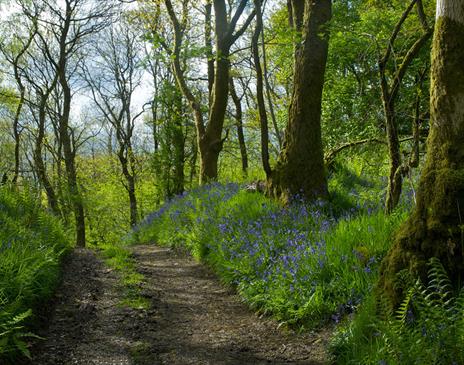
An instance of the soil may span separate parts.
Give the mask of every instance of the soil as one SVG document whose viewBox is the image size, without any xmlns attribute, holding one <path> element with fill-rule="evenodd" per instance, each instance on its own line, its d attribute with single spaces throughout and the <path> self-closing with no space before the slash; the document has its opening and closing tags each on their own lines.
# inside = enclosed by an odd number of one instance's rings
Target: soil
<svg viewBox="0 0 464 365">
<path fill-rule="evenodd" d="M 331 329 L 327 328 L 317 333 L 298 334 L 281 326 L 271 318 L 260 318 L 250 311 L 231 288 L 223 286 L 210 270 L 187 255 L 170 249 L 153 245 L 132 247 L 137 269 L 145 278 L 140 288 L 140 295 L 149 300 L 150 309 L 138 309 L 121 305 L 125 293 L 117 273 L 107 268 L 94 251 L 83 249 L 75 249 L 65 261 L 63 279 L 50 312 L 49 324 L 40 334 L 45 339 L 32 349 L 32 364 L 37 365 L 155 365 L 160 364 L 177 365 L 200 364 L 229 365 L 264 364 L 328 364 L 328 358 L 325 350 Z"/>
</svg>

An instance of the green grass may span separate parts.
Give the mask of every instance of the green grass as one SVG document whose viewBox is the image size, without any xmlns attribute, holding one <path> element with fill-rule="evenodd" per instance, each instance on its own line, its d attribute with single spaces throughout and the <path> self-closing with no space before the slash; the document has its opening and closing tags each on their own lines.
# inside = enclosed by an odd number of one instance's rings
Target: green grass
<svg viewBox="0 0 464 365">
<path fill-rule="evenodd" d="M 124 306 L 136 309 L 148 309 L 150 306 L 150 301 L 147 299 L 140 296 L 140 289 L 145 277 L 136 271 L 136 263 L 132 256 L 130 251 L 126 244 L 121 239 L 116 243 L 107 243 L 98 245 L 97 247 L 104 259 L 106 264 L 110 267 L 114 269 L 119 273 L 121 285 L 123 289 L 124 294 L 120 304 Z"/>
<path fill-rule="evenodd" d="M 0 235 L 0 359 L 10 360 L 19 354 L 29 355 L 26 343 L 28 338 L 33 337 L 28 328 L 34 320 L 35 311 L 50 298 L 55 289 L 60 277 L 60 259 L 71 246 L 67 234 L 59 220 L 46 212 L 36 203 L 37 199 L 30 192 L 14 193 L 3 187 L 0 191 L 0 220 L 1 224 Z"/>
</svg>

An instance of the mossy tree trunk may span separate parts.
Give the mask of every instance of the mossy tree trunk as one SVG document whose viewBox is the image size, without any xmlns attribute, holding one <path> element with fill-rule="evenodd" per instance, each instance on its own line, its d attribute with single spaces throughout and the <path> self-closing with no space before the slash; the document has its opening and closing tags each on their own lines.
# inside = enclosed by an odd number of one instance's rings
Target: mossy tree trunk
<svg viewBox="0 0 464 365">
<path fill-rule="evenodd" d="M 288 122 L 285 133 L 283 147 L 276 166 L 268 180 L 268 189 L 270 194 L 286 202 L 294 195 L 302 193 L 307 200 L 327 195 L 328 189 L 323 157 L 323 150 L 321 134 L 321 104 L 325 70 L 328 52 L 329 22 L 331 18 L 331 0 L 304 1 L 290 0 L 289 5 L 290 21 L 291 25 L 297 32 L 301 32 L 301 40 L 295 45 L 294 74 L 294 83 Z"/>
<path fill-rule="evenodd" d="M 393 305 L 397 305 L 402 299 L 402 289 L 395 285 L 397 273 L 405 269 L 425 280 L 428 260 L 432 257 L 438 257 L 448 271 L 452 280 L 456 283 L 462 282 L 462 276 L 464 268 L 463 253 L 464 238 L 463 223 L 464 201 L 464 70 L 463 66 L 464 54 L 464 2 L 460 0 L 438 0 L 432 55 L 431 90 L 431 99 L 430 103 L 431 121 L 430 133 L 427 143 L 427 158 L 421 177 L 417 197 L 417 202 L 414 212 L 398 233 L 393 246 L 382 264 L 379 287 L 392 301 Z"/>
</svg>

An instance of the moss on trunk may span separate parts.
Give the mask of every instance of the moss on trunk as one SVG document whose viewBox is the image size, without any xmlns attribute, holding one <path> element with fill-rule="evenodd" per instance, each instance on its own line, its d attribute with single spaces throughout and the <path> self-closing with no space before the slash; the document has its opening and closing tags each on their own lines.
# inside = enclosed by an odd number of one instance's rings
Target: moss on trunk
<svg viewBox="0 0 464 365">
<path fill-rule="evenodd" d="M 432 55 L 431 112 L 431 128 L 427 146 L 427 159 L 421 177 L 417 197 L 417 204 L 413 213 L 397 234 L 392 248 L 382 263 L 379 289 L 391 299 L 394 306 L 402 300 L 402 288 L 397 286 L 397 273 L 406 269 L 414 275 L 419 275 L 425 282 L 427 269 L 426 264 L 431 257 L 437 257 L 448 271 L 453 283 L 461 284 L 464 271 L 463 249 L 464 243 L 463 219 L 464 209 L 464 70 L 463 66 L 464 54 L 464 18 L 459 21 L 446 16 L 440 16 L 436 22 Z"/>
<path fill-rule="evenodd" d="M 294 86 L 291 104 L 289 110 L 289 119 L 285 134 L 283 148 L 277 163 L 268 180 L 268 193 L 286 202 L 294 195 L 301 194 L 308 200 L 327 195 L 327 182 L 324 164 L 320 122 L 321 118 L 321 104 L 323 84 L 328 51 L 328 23 L 331 18 L 331 0 L 318 0 L 316 1 L 306 1 L 301 43 L 296 46 L 295 53 L 294 76 Z M 298 19 L 294 17 L 294 28 L 299 29 Z M 297 1 L 293 3 L 301 3 Z"/>
</svg>

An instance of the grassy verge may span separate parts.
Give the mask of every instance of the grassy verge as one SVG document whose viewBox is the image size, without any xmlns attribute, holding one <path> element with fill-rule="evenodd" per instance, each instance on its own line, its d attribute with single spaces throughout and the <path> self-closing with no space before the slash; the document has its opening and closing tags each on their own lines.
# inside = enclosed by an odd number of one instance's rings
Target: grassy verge
<svg viewBox="0 0 464 365">
<path fill-rule="evenodd" d="M 35 203 L 36 199 L 25 192 L 20 194 L 9 191 L 5 188 L 0 188 L 0 220 L 1 224 L 0 235 L 0 359 L 6 362 L 14 358 L 19 354 L 28 356 L 27 341 L 32 335 L 27 329 L 34 319 L 35 308 L 38 308 L 50 298 L 59 280 L 60 264 L 60 259 L 71 246 L 66 233 L 59 220 L 42 210 L 40 206 Z"/>
</svg>

